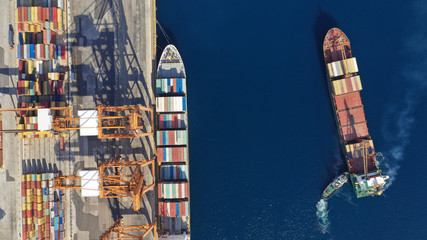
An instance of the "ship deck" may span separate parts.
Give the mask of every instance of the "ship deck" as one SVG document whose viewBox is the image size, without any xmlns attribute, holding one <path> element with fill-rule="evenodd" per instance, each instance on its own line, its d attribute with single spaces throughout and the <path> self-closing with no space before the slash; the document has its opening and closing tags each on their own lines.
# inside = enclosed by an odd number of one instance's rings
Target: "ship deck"
<svg viewBox="0 0 427 240">
<path fill-rule="evenodd" d="M 336 28 L 332 28 L 332 29 L 328 31 L 327 35 L 325 37 L 323 46 L 325 62 L 328 63 L 336 61 L 342 60 L 345 58 L 351 58 L 352 56 L 351 48 L 350 46 L 350 42 L 348 38 L 340 29 Z"/>
</svg>

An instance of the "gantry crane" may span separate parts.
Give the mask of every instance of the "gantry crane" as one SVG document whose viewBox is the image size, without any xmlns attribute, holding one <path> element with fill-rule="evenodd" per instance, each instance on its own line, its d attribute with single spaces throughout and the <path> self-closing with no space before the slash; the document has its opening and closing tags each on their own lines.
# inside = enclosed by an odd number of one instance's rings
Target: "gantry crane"
<svg viewBox="0 0 427 240">
<path fill-rule="evenodd" d="M 149 112 L 152 121 L 154 119 L 153 112 L 153 108 L 138 106 L 110 106 L 98 105 L 95 116 L 83 117 L 73 117 L 71 107 L 51 107 L 46 110 L 59 110 L 63 112 L 58 116 L 46 116 L 47 121 L 52 121 L 48 129 L 42 129 L 45 130 L 50 130 L 58 132 L 62 132 L 88 128 L 97 129 L 97 135 L 99 139 L 116 138 L 136 138 L 155 134 L 154 133 L 154 128 L 149 132 L 144 132 L 144 124 L 143 120 L 144 116 L 143 112 Z M 17 108 L 15 109 L 0 109 L 0 111 L 35 111 L 47 108 Z M 96 126 L 85 127 L 81 122 L 88 122 L 90 121 L 94 122 Z M 4 132 L 16 132 L 33 131 L 35 130 L 1 130 Z"/>
<path fill-rule="evenodd" d="M 139 211 L 143 194 L 150 190 L 154 189 L 155 183 L 155 179 L 153 179 L 153 183 L 149 185 L 144 185 L 144 180 L 143 167 L 151 165 L 151 171 L 153 178 L 155 178 L 154 169 L 154 158 L 149 161 L 122 161 L 122 157 L 118 157 L 103 163 L 98 167 L 99 178 L 95 179 L 85 179 L 80 176 L 70 175 L 72 176 L 61 176 L 55 179 L 54 180 L 54 188 L 59 189 L 78 189 L 99 191 L 99 198 L 114 198 L 131 197 L 133 200 L 134 211 Z M 99 189 L 85 189 L 82 185 L 82 181 L 98 181 L 99 185 Z"/>
<path fill-rule="evenodd" d="M 153 230 L 154 239 L 157 240 L 156 221 L 148 225 L 149 224 L 143 225 L 137 225 L 123 226 L 122 218 L 120 218 L 99 238 L 102 240 L 110 240 L 115 239 L 119 240 L 130 239 L 142 240 Z"/>
</svg>

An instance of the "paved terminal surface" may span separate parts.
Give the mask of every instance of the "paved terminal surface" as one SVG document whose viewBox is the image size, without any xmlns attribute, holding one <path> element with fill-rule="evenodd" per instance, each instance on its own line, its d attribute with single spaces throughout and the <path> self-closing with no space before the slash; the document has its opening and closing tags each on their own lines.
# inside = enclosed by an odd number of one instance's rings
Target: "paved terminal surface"
<svg viewBox="0 0 427 240">
<path fill-rule="evenodd" d="M 71 48 L 68 61 L 72 66 L 71 70 L 75 73 L 75 80 L 70 81 L 68 100 L 73 106 L 74 115 L 78 115 L 76 110 L 93 109 L 100 104 L 117 106 L 139 104 L 143 106 L 152 106 L 154 98 L 152 90 L 152 82 L 155 66 L 153 48 L 154 21 L 153 10 L 155 4 L 153 0 L 74 0 L 68 2 L 68 36 L 66 40 Z M 19 239 L 21 232 L 21 213 L 20 180 L 21 174 L 31 168 L 61 171 L 64 175 L 77 174 L 79 170 L 96 168 L 98 164 L 120 155 L 129 161 L 151 159 L 155 153 L 154 137 L 150 136 L 146 138 L 110 140 L 79 136 L 79 131 L 72 131 L 66 141 L 65 151 L 59 151 L 59 139 L 54 138 L 36 139 L 19 139 L 16 134 L 10 133 L 4 134 L 4 167 L 0 172 L 0 181 L 2 185 L 0 197 L 0 239 Z M 80 190 L 66 190 L 65 233 L 66 239 L 97 239 L 119 216 L 123 216 L 125 225 L 130 225 L 151 223 L 155 215 L 154 191 L 148 192 L 143 198 L 139 212 L 135 212 L 130 199 L 114 199 L 82 198 Z M 15 25 L 15 40 L 17 34 L 14 16 L 16 1 L 10 0 L 1 7 L 0 26 L 0 102 L 2 108 L 15 108 L 17 104 L 16 88 L 18 63 L 16 49 L 9 51 L 8 38 L 8 23 Z M 3 129 L 16 129 L 15 113 L 7 112 L 3 114 Z M 150 171 L 146 169 L 146 184 L 154 182 Z M 150 131 L 152 119 L 147 119 L 146 126 Z M 154 239 L 151 233 L 146 239 Z"/>
</svg>

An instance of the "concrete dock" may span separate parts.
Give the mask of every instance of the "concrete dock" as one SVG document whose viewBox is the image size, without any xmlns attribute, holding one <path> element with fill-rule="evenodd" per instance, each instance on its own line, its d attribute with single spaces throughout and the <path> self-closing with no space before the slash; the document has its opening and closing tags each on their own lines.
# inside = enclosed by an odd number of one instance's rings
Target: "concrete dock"
<svg viewBox="0 0 427 240">
<path fill-rule="evenodd" d="M 152 106 L 154 102 L 152 84 L 155 72 L 155 0 L 74 0 L 67 2 L 67 31 L 64 40 L 68 47 L 69 79 L 73 74 L 75 79 L 70 79 L 68 101 L 73 107 L 73 113 L 77 116 L 77 110 L 95 109 L 98 104 L 115 106 L 132 105 Z M 20 182 L 21 174 L 31 168 L 61 171 L 63 175 L 76 174 L 82 169 L 93 169 L 103 162 L 120 155 L 129 161 L 148 160 L 155 155 L 155 145 L 153 136 L 136 139 L 99 139 L 95 137 L 79 137 L 79 131 L 71 131 L 65 142 L 65 151 L 59 151 L 59 138 L 19 139 L 16 134 L 10 133 L 3 134 L 4 166 L 0 171 L 0 183 L 3 187 L 0 196 L 0 239 L 21 239 L 21 210 Z M 126 225 L 149 224 L 155 219 L 155 191 L 148 192 L 143 198 L 139 212 L 135 212 L 130 199 L 115 199 L 83 198 L 79 190 L 65 190 L 65 239 L 97 239 L 120 216 L 124 217 Z M 11 23 L 15 29 L 15 45 L 17 41 L 17 32 L 14 13 L 17 1 L 8 0 L 1 11 L 0 23 L 0 98 L 1 108 L 17 108 L 16 92 L 18 58 L 16 48 L 10 51 L 8 41 L 8 28 Z M 16 129 L 17 125 L 14 112 L 4 112 L 3 117 L 3 129 Z M 154 180 L 147 168 L 146 175 L 147 185 Z M 146 128 L 151 131 L 152 125 L 148 124 Z M 154 239 L 151 233 L 146 239 Z"/>
</svg>

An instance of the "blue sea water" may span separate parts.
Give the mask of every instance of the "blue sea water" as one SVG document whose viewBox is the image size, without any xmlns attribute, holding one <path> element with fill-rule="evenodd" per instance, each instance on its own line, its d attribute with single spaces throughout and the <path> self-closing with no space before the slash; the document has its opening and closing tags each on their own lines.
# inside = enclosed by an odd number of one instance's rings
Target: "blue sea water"
<svg viewBox="0 0 427 240">
<path fill-rule="evenodd" d="M 190 133 L 191 209 L 192 239 L 238 239 L 427 239 L 427 187 L 425 175 L 427 171 L 427 107 L 427 2 L 418 0 L 400 1 L 317 1 L 313 0 L 299 1 L 235 1 L 215 0 L 195 1 L 159 0 L 157 4 L 157 18 L 169 38 L 169 42 L 177 46 L 184 60 L 187 74 Z M 321 191 L 336 175 L 346 169 L 341 154 L 326 83 L 321 46 L 325 34 L 330 27 L 340 27 L 350 39 L 354 55 L 358 60 L 363 87 L 362 98 L 370 132 L 377 150 L 383 154 L 382 166 L 392 177 L 391 184 L 381 197 L 357 199 L 348 184 L 335 196 L 326 203 L 319 202 Z M 168 42 L 159 29 L 159 52 Z"/>
</svg>

